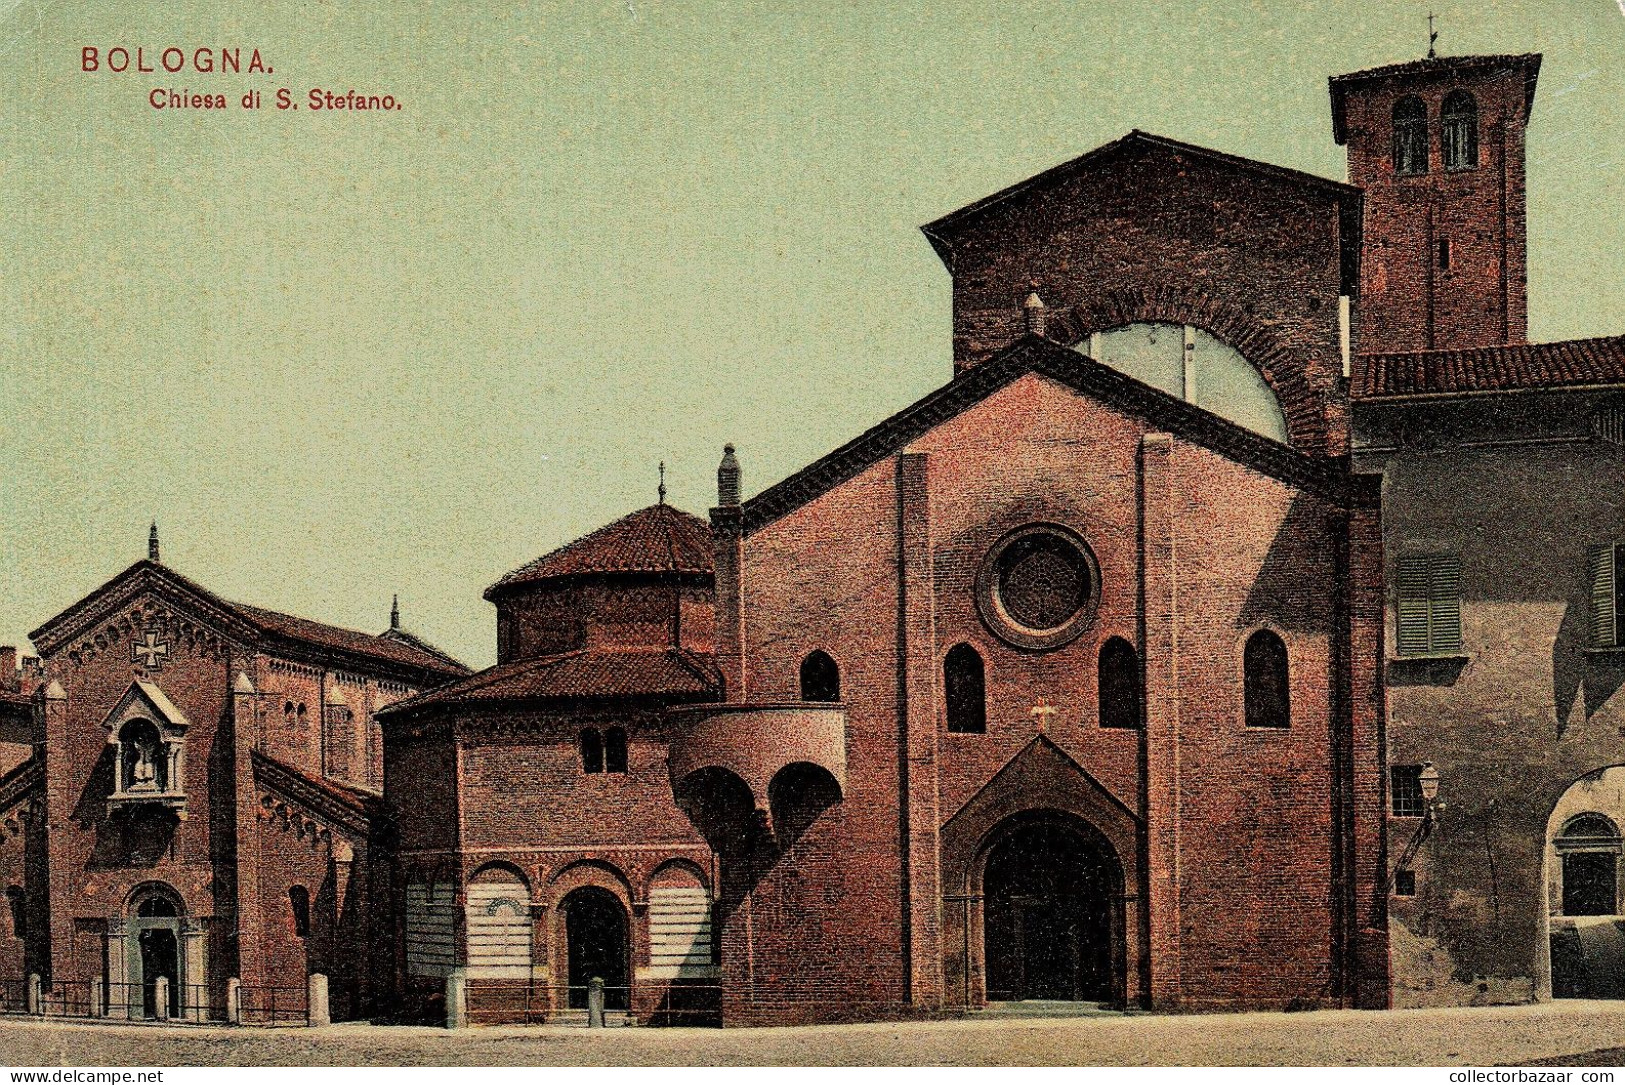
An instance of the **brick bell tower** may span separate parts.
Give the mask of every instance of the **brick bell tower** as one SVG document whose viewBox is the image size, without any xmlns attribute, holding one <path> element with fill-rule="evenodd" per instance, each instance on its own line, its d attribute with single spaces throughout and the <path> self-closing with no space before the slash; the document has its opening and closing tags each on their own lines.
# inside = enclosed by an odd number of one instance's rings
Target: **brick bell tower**
<svg viewBox="0 0 1625 1085">
<path fill-rule="evenodd" d="M 1334 77 L 1330 81 L 1334 139 L 1348 148 L 1349 182 L 1364 189 L 1364 233 L 1356 349 L 1361 354 L 1522 344 L 1527 338 L 1525 136 L 1541 61 L 1539 54 L 1435 58 L 1430 49 L 1428 58 Z"/>
</svg>

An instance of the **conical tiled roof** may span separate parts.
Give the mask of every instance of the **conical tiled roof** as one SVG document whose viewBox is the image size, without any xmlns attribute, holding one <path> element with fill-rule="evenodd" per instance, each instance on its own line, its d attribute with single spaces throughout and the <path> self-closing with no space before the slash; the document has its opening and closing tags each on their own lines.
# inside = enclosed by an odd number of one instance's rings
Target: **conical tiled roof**
<svg viewBox="0 0 1625 1085">
<path fill-rule="evenodd" d="M 709 524 L 697 517 L 666 504 L 658 504 L 639 510 L 508 573 L 486 591 L 486 599 L 521 584 L 563 577 L 600 574 L 670 573 L 708 575 L 713 571 L 712 540 Z"/>
</svg>

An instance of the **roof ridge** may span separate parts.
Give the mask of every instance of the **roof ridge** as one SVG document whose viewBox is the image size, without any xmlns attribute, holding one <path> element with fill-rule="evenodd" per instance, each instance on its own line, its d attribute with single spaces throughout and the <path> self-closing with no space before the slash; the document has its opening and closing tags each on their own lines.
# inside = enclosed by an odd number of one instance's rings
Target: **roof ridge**
<svg viewBox="0 0 1625 1085">
<path fill-rule="evenodd" d="M 942 256 L 938 234 L 958 227 L 999 205 L 1058 179 L 1132 143 L 1145 143 L 1184 154 L 1205 157 L 1223 164 L 1332 190 L 1343 196 L 1360 197 L 1364 191 L 1360 187 L 1295 168 L 1245 157 L 1133 127 L 1122 136 L 1093 148 L 938 217 L 920 228 Z"/>
<path fill-rule="evenodd" d="M 307 617 L 226 598 L 170 566 L 143 558 L 124 569 L 29 633 L 29 637 L 44 651 L 49 651 L 46 644 L 56 639 L 56 630 L 73 628 L 76 622 L 95 611 L 99 600 L 115 589 L 129 586 L 133 591 L 150 590 L 155 586 L 185 593 L 215 612 L 208 621 L 225 624 L 233 637 L 250 635 L 294 641 L 321 651 L 362 656 L 384 665 L 444 673 L 452 666 L 466 673 L 468 668 L 459 661 L 438 649 L 425 650 L 362 631 Z M 278 621 L 305 626 L 356 639 L 364 643 L 329 643 L 274 625 Z M 398 652 L 387 653 L 377 649 L 380 644 L 398 644 Z M 150 578 L 152 583 L 143 588 L 141 578 Z"/>
<path fill-rule="evenodd" d="M 1536 349 L 1572 348 L 1579 345 L 1604 342 L 1625 341 L 1625 333 L 1593 336 L 1515 344 L 1491 344 L 1467 347 L 1446 347 L 1388 351 L 1357 351 L 1354 356 L 1366 358 L 1399 358 L 1428 355 L 1461 354 L 1479 352 L 1507 352 Z"/>
<path fill-rule="evenodd" d="M 863 471 L 877 461 L 1030 372 L 1056 380 L 1076 392 L 1100 398 L 1116 411 L 1133 414 L 1157 413 L 1150 421 L 1240 464 L 1285 481 L 1341 495 L 1346 481 L 1331 460 L 1317 457 L 1255 433 L 1053 341 L 1029 334 L 887 417 L 840 446 L 743 503 L 745 531 L 750 534 Z"/>
<path fill-rule="evenodd" d="M 661 502 L 634 510 L 552 549 L 503 575 L 483 593 L 487 600 L 515 585 L 575 576 L 613 574 L 706 575 L 711 572 L 710 527 L 704 519 L 668 503 Z M 693 537 L 686 540 L 679 537 L 685 533 Z"/>
</svg>

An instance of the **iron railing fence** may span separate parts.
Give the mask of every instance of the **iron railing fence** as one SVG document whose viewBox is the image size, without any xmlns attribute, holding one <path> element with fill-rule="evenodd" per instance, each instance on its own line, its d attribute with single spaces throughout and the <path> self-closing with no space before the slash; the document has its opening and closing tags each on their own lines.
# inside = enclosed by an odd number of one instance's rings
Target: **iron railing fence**
<svg viewBox="0 0 1625 1085">
<path fill-rule="evenodd" d="M 469 981 L 465 988 L 466 1011 L 469 1022 L 480 1024 L 552 1024 L 585 1026 L 589 1024 L 589 986 L 555 986 L 509 981 Z M 605 987 L 604 992 L 605 1026 L 619 1027 L 629 1024 L 634 988 L 628 986 Z"/>
<path fill-rule="evenodd" d="M 722 989 L 721 984 L 675 983 L 665 988 L 659 1002 L 649 1016 L 647 1024 L 656 1027 L 721 1027 Z"/>
<path fill-rule="evenodd" d="M 45 1015 L 73 1017 L 101 1017 L 103 1007 L 97 986 L 93 981 L 59 980 L 41 988 L 39 1012 Z"/>
<path fill-rule="evenodd" d="M 308 990 L 306 986 L 280 985 L 239 986 L 239 1021 L 245 1025 L 306 1025 L 309 1021 Z"/>
<path fill-rule="evenodd" d="M 166 1012 L 160 1015 L 157 1003 L 157 985 L 152 983 L 108 983 L 106 987 L 106 1016 L 115 1020 L 144 1021 L 162 1019 L 178 1023 L 220 1023 L 226 1020 L 224 997 L 207 984 L 175 984 L 170 986 Z"/>
</svg>

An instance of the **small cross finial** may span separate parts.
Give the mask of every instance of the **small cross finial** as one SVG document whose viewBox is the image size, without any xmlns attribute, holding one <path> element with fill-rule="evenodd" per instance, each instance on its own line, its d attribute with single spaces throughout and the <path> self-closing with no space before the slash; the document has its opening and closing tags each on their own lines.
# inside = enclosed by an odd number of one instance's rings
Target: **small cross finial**
<svg viewBox="0 0 1625 1085">
<path fill-rule="evenodd" d="M 1037 721 L 1039 733 L 1044 733 L 1049 719 L 1058 713 L 1058 709 L 1051 705 L 1041 698 L 1037 704 L 1032 707 L 1029 714 Z"/>
<path fill-rule="evenodd" d="M 155 563 L 160 563 L 160 549 L 158 529 L 154 519 L 149 529 L 148 550 L 148 561 Z"/>
<path fill-rule="evenodd" d="M 400 615 L 398 599 L 398 594 L 392 595 L 392 605 L 390 617 L 390 629 L 397 632 L 400 628 Z"/>
<path fill-rule="evenodd" d="M 1427 55 L 1428 59 L 1434 59 L 1436 56 L 1435 45 L 1438 35 L 1435 29 L 1435 14 L 1430 12 L 1428 16 L 1429 30 L 1428 52 Z"/>
<path fill-rule="evenodd" d="M 658 500 L 659 504 L 664 505 L 666 496 L 666 486 L 665 482 L 666 468 L 664 461 L 660 461 L 658 466 L 659 478 L 659 482 L 657 490 Z"/>
</svg>

